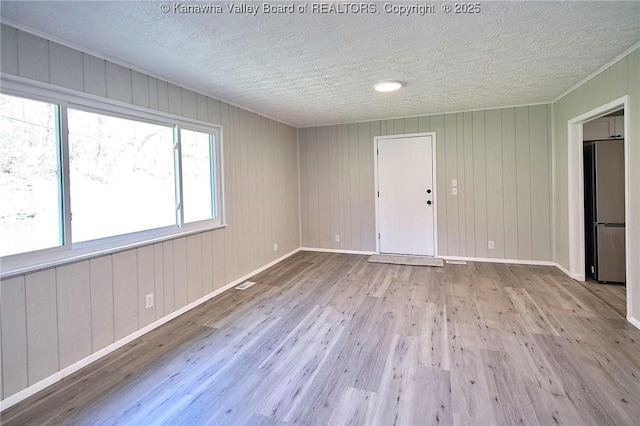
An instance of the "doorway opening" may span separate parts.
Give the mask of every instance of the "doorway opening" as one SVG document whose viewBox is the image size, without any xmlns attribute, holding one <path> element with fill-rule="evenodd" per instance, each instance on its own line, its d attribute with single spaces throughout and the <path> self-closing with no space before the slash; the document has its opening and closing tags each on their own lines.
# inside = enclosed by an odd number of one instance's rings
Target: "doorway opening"
<svg viewBox="0 0 640 426">
<path fill-rule="evenodd" d="M 589 290 L 621 315 L 625 317 L 626 307 L 626 269 L 625 226 L 625 156 L 624 109 L 621 108 L 603 116 L 583 123 L 583 170 L 585 233 L 585 284 Z"/>
<path fill-rule="evenodd" d="M 630 250 L 628 228 L 624 225 L 629 222 L 629 145 L 624 135 L 628 135 L 630 117 L 628 113 L 629 96 L 625 96 L 568 121 L 569 237 L 569 271 L 572 278 L 582 282 L 603 300 L 629 319 L 631 293 L 639 277 L 630 277 L 628 254 Z M 594 185 L 600 185 L 600 201 L 612 195 L 606 191 L 606 186 L 612 186 L 618 193 L 602 204 L 602 211 L 598 212 L 598 207 L 592 204 L 598 202 L 598 190 L 594 193 Z M 593 168 L 600 155 L 600 176 L 605 178 L 601 182 L 594 182 Z M 596 281 L 607 282 L 626 281 L 626 289 L 617 284 L 613 287 Z M 616 171 L 607 163 L 617 164 L 621 164 Z"/>
</svg>

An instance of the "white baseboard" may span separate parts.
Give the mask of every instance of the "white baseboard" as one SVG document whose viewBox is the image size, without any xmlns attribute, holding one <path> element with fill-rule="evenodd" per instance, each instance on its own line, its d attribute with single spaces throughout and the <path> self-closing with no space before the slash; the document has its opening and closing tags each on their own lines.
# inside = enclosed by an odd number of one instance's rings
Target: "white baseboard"
<svg viewBox="0 0 640 426">
<path fill-rule="evenodd" d="M 630 323 L 635 327 L 638 329 L 640 329 L 640 320 L 637 319 L 628 314 L 626 320 Z"/>
<path fill-rule="evenodd" d="M 251 277 L 282 261 L 300 251 L 302 249 L 296 249 L 249 273 L 189 304 L 158 320 L 117 341 L 106 347 L 71 365 L 36 383 L 0 401 L 0 412 L 1 412 L 74 373 L 145 334 L 151 331 L 222 293 Z"/>
<path fill-rule="evenodd" d="M 446 256 L 445 256 L 436 256 L 445 260 L 457 260 L 475 262 L 499 263 L 504 264 L 517 264 L 524 265 L 547 266 L 556 266 L 556 263 L 549 261 L 522 260 L 516 259 L 485 258 L 475 257 Z"/>
<path fill-rule="evenodd" d="M 370 251 L 347 250 L 337 249 L 315 248 L 303 247 L 298 250 L 303 251 L 321 252 L 334 253 L 351 254 L 366 255 L 372 255 L 377 253 Z"/>
<path fill-rule="evenodd" d="M 573 279 L 577 281 L 583 282 L 584 280 L 582 276 L 580 276 L 573 274 L 567 269 L 558 263 L 556 263 L 555 266 L 566 275 Z"/>
</svg>

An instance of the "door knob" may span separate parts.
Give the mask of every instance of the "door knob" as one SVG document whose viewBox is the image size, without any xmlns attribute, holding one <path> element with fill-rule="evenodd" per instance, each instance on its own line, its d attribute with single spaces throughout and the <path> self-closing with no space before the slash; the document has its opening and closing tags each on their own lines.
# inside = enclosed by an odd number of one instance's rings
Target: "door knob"
<svg viewBox="0 0 640 426">
<path fill-rule="evenodd" d="M 430 194 L 431 193 L 431 189 L 427 189 L 427 193 Z"/>
<path fill-rule="evenodd" d="M 432 201 L 430 200 L 426 202 L 428 203 L 426 204 L 431 205 L 432 203 Z"/>
</svg>

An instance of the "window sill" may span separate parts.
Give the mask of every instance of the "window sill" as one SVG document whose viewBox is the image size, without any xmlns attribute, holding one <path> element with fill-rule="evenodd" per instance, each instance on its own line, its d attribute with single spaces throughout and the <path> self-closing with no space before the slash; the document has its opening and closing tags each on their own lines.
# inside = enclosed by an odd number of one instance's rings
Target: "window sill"
<svg viewBox="0 0 640 426">
<path fill-rule="evenodd" d="M 192 235 L 225 228 L 228 224 L 224 223 L 208 227 L 172 230 L 168 233 L 153 236 L 139 235 L 124 239 L 110 239 L 101 243 L 75 247 L 69 250 L 56 250 L 29 257 L 23 256 L 17 259 L 5 260 L 0 261 L 0 279 L 6 279 L 20 275 L 31 273 L 55 267 L 137 248 Z"/>
</svg>

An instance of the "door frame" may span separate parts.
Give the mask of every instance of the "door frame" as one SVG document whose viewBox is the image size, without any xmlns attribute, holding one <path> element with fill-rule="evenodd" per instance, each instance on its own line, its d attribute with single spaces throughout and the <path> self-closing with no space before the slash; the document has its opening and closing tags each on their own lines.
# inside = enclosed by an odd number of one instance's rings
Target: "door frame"
<svg viewBox="0 0 640 426">
<path fill-rule="evenodd" d="M 432 182 L 433 206 L 434 210 L 433 219 L 433 231 L 434 257 L 438 257 L 438 228 L 437 224 L 438 220 L 437 184 L 436 159 L 437 146 L 436 141 L 436 132 L 421 132 L 419 133 L 412 133 L 391 135 L 379 136 L 375 136 L 373 141 L 374 175 L 375 182 L 373 195 L 375 200 L 375 231 L 376 253 L 380 254 L 380 240 L 378 236 L 380 232 L 379 215 L 379 198 L 377 195 L 379 189 L 378 170 L 378 141 L 382 140 L 419 137 L 432 137 Z"/>
<path fill-rule="evenodd" d="M 586 281 L 585 266 L 585 225 L 584 202 L 583 127 L 584 123 L 603 116 L 622 107 L 624 111 L 624 127 L 625 131 L 624 146 L 625 180 L 625 241 L 626 297 L 627 319 L 630 319 L 631 307 L 631 294 L 633 287 L 638 285 L 635 278 L 631 277 L 629 256 L 631 245 L 628 225 L 630 220 L 630 155 L 630 126 L 629 95 L 622 97 L 568 120 L 568 172 L 569 194 L 568 206 L 569 232 L 569 268 L 570 276 L 576 280 L 582 282 Z"/>
</svg>

